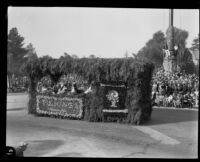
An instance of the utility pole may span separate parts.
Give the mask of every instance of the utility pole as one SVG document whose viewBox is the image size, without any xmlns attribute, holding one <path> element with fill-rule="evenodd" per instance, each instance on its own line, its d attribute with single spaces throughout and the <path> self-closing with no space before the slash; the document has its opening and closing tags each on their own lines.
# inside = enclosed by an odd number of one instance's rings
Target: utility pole
<svg viewBox="0 0 200 162">
<path fill-rule="evenodd" d="M 173 18 L 173 9 L 170 9 L 169 12 L 169 26 L 167 30 L 166 39 L 168 49 L 165 51 L 168 52 L 168 55 L 166 55 L 163 62 L 163 66 L 165 70 L 165 71 L 169 72 L 173 72 L 177 71 L 177 60 L 174 48 L 174 35 Z"/>
<path fill-rule="evenodd" d="M 173 9 L 170 9 L 169 12 L 169 25 L 167 33 L 167 43 L 169 51 L 173 51 L 174 49 L 174 35 L 173 20 Z"/>
</svg>

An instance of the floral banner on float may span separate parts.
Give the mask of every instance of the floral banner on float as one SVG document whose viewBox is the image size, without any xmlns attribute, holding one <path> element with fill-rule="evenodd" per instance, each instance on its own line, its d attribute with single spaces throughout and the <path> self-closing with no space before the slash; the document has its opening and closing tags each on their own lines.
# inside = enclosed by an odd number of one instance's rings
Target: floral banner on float
<svg viewBox="0 0 200 162">
<path fill-rule="evenodd" d="M 83 103 L 81 98 L 77 98 L 61 97 L 51 96 L 37 95 L 37 107 L 36 109 L 38 114 L 54 115 L 58 116 L 69 117 L 81 118 L 83 113 Z"/>
<path fill-rule="evenodd" d="M 126 91 L 126 87 L 122 82 L 121 84 L 117 82 L 112 82 L 110 83 L 101 83 L 101 88 L 103 88 L 104 96 L 104 107 L 103 112 L 108 113 L 128 113 L 128 109 L 125 109 L 125 105 Z"/>
</svg>

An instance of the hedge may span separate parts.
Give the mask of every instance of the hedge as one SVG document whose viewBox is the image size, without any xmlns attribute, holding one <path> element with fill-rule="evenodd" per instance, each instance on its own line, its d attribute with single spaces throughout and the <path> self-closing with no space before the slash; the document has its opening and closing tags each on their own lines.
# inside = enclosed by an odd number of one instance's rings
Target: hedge
<svg viewBox="0 0 200 162">
<path fill-rule="evenodd" d="M 74 73 L 81 76 L 85 79 L 90 83 L 93 81 L 96 83 L 95 90 L 93 94 L 89 94 L 84 96 L 84 115 L 83 120 L 92 121 L 96 122 L 99 121 L 106 121 L 102 112 L 103 106 L 103 98 L 102 91 L 100 87 L 100 83 L 105 82 L 123 82 L 126 84 L 127 90 L 125 106 L 128 110 L 128 115 L 119 120 L 125 122 L 133 124 L 139 124 L 150 119 L 152 110 L 151 99 L 151 83 L 152 75 L 154 68 L 154 64 L 150 63 L 143 60 L 136 60 L 132 58 L 116 58 L 112 59 L 98 58 L 83 58 L 77 59 L 61 57 L 60 59 L 55 59 L 47 57 L 42 57 L 30 61 L 26 63 L 24 67 L 24 71 L 28 76 L 30 80 L 29 89 L 29 102 L 28 109 L 30 114 L 36 114 L 36 86 L 38 81 L 44 76 L 49 75 L 53 82 L 53 83 L 57 83 L 60 77 L 65 74 Z M 108 117 L 109 121 L 115 120 L 114 117 Z"/>
</svg>

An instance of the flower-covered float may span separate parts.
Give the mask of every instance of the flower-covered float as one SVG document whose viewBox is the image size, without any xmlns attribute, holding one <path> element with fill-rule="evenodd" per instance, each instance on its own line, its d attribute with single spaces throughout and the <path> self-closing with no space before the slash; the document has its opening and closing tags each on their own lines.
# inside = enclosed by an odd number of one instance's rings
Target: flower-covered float
<svg viewBox="0 0 200 162">
<path fill-rule="evenodd" d="M 23 68 L 29 78 L 30 83 L 29 86 L 29 95 L 28 112 L 31 114 L 59 117 L 63 118 L 84 120 L 97 122 L 98 121 L 116 121 L 134 124 L 139 124 L 150 119 L 152 110 L 151 95 L 151 80 L 154 67 L 153 64 L 145 61 L 131 58 L 117 58 L 113 59 L 97 58 L 79 58 L 63 57 L 56 59 L 46 56 L 45 56 L 40 58 L 29 60 Z M 41 88 L 42 92 L 38 90 L 38 84 L 43 78 L 48 76 L 49 80 L 43 81 L 50 84 L 50 89 L 48 86 Z M 61 78 L 65 78 L 63 83 L 60 87 L 60 83 L 63 82 Z M 65 85 L 64 93 L 60 93 L 63 91 L 63 84 Z"/>
</svg>

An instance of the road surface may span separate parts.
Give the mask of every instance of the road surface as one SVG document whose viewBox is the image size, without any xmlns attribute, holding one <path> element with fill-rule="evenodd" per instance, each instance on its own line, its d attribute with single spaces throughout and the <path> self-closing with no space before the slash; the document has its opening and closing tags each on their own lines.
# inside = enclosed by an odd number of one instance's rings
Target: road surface
<svg viewBox="0 0 200 162">
<path fill-rule="evenodd" d="M 198 110 L 184 110 L 164 109 L 166 108 L 158 109 L 154 108 L 152 115 L 151 120 L 148 124 L 140 126 L 134 126 L 125 124 L 111 123 L 96 123 L 76 120 L 56 119 L 48 117 L 36 117 L 27 113 L 28 94 L 7 94 L 7 114 L 6 137 L 6 142 L 7 146 L 17 146 L 22 140 L 29 143 L 27 150 L 24 152 L 24 156 L 30 157 L 104 157 L 145 158 L 197 158 L 198 138 Z"/>
</svg>

